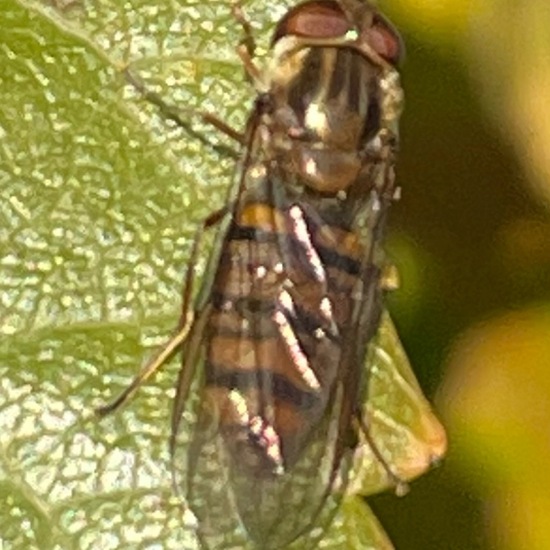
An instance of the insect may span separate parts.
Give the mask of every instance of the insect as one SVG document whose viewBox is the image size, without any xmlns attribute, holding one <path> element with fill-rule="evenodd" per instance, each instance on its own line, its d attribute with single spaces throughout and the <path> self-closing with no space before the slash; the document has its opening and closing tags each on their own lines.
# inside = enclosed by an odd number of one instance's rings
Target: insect
<svg viewBox="0 0 550 550">
<path fill-rule="evenodd" d="M 197 519 L 202 542 L 209 548 L 282 548 L 329 521 L 347 487 L 358 456 L 364 456 L 383 479 L 382 484 L 398 485 L 419 473 L 444 452 L 444 435 L 411 375 L 383 306 L 386 262 L 381 245 L 388 208 L 397 195 L 394 171 L 398 142 L 398 124 L 403 96 L 397 68 L 403 49 L 398 31 L 375 8 L 360 0 L 308 0 L 290 9 L 276 25 L 268 69 L 260 72 L 246 48 L 239 53 L 258 94 L 246 126 L 240 170 L 226 207 L 208 217 L 197 232 L 184 291 L 182 322 L 177 333 L 116 401 L 98 411 L 103 415 L 120 406 L 175 350 L 182 349 L 183 357 L 173 409 L 171 447 L 176 482 Z M 422 465 L 408 470 L 393 456 L 413 450 L 406 424 L 391 446 L 376 440 L 375 431 L 385 422 L 370 416 L 370 392 L 379 385 L 387 395 L 400 394 L 425 427 Z M 196 301 L 191 303 L 194 263 L 203 231 L 217 225 L 219 233 L 207 276 Z M 389 334 L 395 338 L 390 349 L 380 342 Z M 224 123 L 208 119 L 224 131 Z M 392 420 L 393 410 L 381 411 Z"/>
</svg>

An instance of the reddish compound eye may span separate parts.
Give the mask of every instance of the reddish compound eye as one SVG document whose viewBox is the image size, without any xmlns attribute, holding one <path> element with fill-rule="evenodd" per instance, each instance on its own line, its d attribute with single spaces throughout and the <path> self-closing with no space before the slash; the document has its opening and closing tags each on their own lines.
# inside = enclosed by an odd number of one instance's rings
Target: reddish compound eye
<svg viewBox="0 0 550 550">
<path fill-rule="evenodd" d="M 329 0 L 315 0 L 298 5 L 287 13 L 287 14 L 279 23 L 276 29 L 273 42 L 286 35 L 293 35 L 303 37 L 319 39 L 325 38 L 329 39 L 333 38 L 337 38 L 345 34 L 350 28 L 350 24 L 337 2 Z"/>
<path fill-rule="evenodd" d="M 366 34 L 369 45 L 382 57 L 393 64 L 397 64 L 402 58 L 404 54 L 404 46 L 400 35 L 390 22 L 378 14 L 375 13 L 371 27 L 362 32 Z"/>
<path fill-rule="evenodd" d="M 303 3 L 290 10 L 277 26 L 274 34 L 272 43 L 287 35 L 316 39 L 335 39 L 343 36 L 349 31 L 355 29 L 359 31 L 362 38 L 382 57 L 395 65 L 401 59 L 403 48 L 402 41 L 399 34 L 388 21 L 376 12 L 372 13 L 372 9 L 365 4 L 365 13 L 371 12 L 373 17 L 366 17 L 361 21 L 352 22 L 343 11 L 339 3 L 334 0 L 312 0 Z"/>
</svg>

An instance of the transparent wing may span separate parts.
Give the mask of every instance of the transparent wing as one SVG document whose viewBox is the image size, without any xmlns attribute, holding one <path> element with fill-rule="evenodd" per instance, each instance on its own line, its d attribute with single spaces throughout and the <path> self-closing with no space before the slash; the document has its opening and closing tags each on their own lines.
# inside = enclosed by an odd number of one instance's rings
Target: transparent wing
<svg viewBox="0 0 550 550">
<path fill-rule="evenodd" d="M 185 452 L 175 460 L 187 502 L 197 518 L 200 535 L 208 548 L 280 548 L 310 529 L 317 520 L 326 523 L 335 511 L 340 496 L 326 503 L 334 476 L 334 455 L 343 396 L 335 383 L 340 361 L 340 344 L 337 323 L 327 307 L 326 296 L 334 297 L 305 220 L 306 215 L 295 202 L 289 203 L 282 194 L 270 193 L 271 182 L 265 181 L 262 189 L 242 195 L 239 209 L 222 245 L 217 276 L 213 282 L 210 305 L 212 312 L 201 354 L 202 368 L 198 402 L 183 414 L 188 417 Z M 322 531 L 316 535 L 307 535 L 310 542 L 322 535 Z M 342 469 L 350 469 L 343 461 Z"/>
</svg>

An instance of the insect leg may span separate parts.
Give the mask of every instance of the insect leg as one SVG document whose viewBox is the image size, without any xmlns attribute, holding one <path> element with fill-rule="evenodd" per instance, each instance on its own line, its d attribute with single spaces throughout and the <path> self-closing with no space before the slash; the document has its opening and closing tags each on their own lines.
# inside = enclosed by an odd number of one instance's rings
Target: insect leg
<svg viewBox="0 0 550 550">
<path fill-rule="evenodd" d="M 222 221 L 225 216 L 230 212 L 233 207 L 232 202 L 213 212 L 206 217 L 195 232 L 186 275 L 182 289 L 182 314 L 178 326 L 180 331 L 184 327 L 187 322 L 188 315 L 192 312 L 191 303 L 195 272 L 194 268 L 198 256 L 200 244 L 205 231 L 215 226 Z"/>
<path fill-rule="evenodd" d="M 243 145 L 245 141 L 244 135 L 231 127 L 213 114 L 192 109 L 180 108 L 167 104 L 160 95 L 148 89 L 142 80 L 135 74 L 127 68 L 123 70 L 126 79 L 135 89 L 139 91 L 146 100 L 158 107 L 163 117 L 174 122 L 200 140 L 210 145 L 202 136 L 191 128 L 188 122 L 184 120 L 183 115 L 192 116 L 199 118 L 205 123 L 215 127 L 218 130 L 232 139 Z M 237 159 L 238 155 L 235 151 L 224 147 L 216 146 L 216 148 L 222 151 Z"/>
<path fill-rule="evenodd" d="M 114 401 L 96 409 L 95 413 L 101 417 L 105 416 L 116 410 L 132 397 L 139 387 L 163 365 L 180 347 L 187 339 L 194 323 L 195 313 L 190 304 L 193 286 L 194 272 L 200 244 L 204 231 L 214 226 L 220 222 L 228 211 L 227 206 L 207 216 L 196 232 L 194 238 L 186 276 L 182 292 L 182 314 L 177 331 L 164 346 L 159 353 L 152 358 L 118 397 Z"/>
<path fill-rule="evenodd" d="M 169 446 L 171 457 L 174 458 L 175 454 L 176 440 L 189 389 L 193 380 L 196 368 L 199 361 L 197 355 L 200 351 L 204 330 L 208 321 L 211 310 L 211 306 L 207 305 L 197 316 L 189 335 L 189 339 L 185 354 L 179 374 L 176 386 L 176 393 L 173 404 L 171 427 L 171 432 Z"/>
<path fill-rule="evenodd" d="M 140 386 L 166 362 L 186 339 L 192 325 L 193 315 L 189 315 L 186 323 L 167 343 L 158 354 L 151 359 L 126 388 L 113 402 L 95 409 L 95 413 L 101 417 L 106 416 L 117 409 L 130 399 Z"/>
<path fill-rule="evenodd" d="M 241 3 L 237 0 L 232 5 L 232 13 L 237 22 L 241 25 L 244 37 L 241 40 L 240 44 L 245 47 L 249 57 L 252 58 L 255 56 L 256 44 L 251 25 L 242 7 Z"/>
<path fill-rule="evenodd" d="M 261 71 L 255 64 L 253 60 L 256 48 L 256 43 L 252 31 L 252 26 L 247 18 L 239 1 L 237 0 L 232 5 L 232 13 L 236 20 L 242 27 L 244 36 L 237 47 L 236 50 L 243 64 L 246 73 L 256 89 L 262 92 L 266 91 L 266 87 L 264 84 L 264 78 Z"/>
</svg>

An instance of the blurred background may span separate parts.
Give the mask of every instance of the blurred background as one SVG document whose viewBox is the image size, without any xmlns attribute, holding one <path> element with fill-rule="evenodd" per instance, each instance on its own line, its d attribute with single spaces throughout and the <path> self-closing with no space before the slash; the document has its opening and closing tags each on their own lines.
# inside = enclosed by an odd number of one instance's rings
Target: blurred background
<svg viewBox="0 0 550 550">
<path fill-rule="evenodd" d="M 449 434 L 449 452 L 441 467 L 416 483 L 408 496 L 397 503 L 386 494 L 371 502 L 398 549 L 488 549 L 509 550 L 550 548 L 550 325 L 550 55 L 550 4 L 544 0 L 385 0 L 383 6 L 404 34 L 408 54 L 402 70 L 407 103 L 402 125 L 402 149 L 398 172 L 404 197 L 392 214 L 391 250 L 402 275 L 402 288 L 392 298 L 392 311 L 420 382 L 433 398 Z"/>
<path fill-rule="evenodd" d="M 46 499 L 57 502 L 53 516 L 76 540 L 89 524 L 101 531 L 101 546 L 79 542 L 75 548 L 117 548 L 113 525 L 129 526 L 119 515 L 120 503 L 103 499 L 101 515 L 94 497 L 114 480 L 119 487 L 142 483 L 141 492 L 124 495 L 145 525 L 160 514 L 155 486 L 145 498 L 149 477 L 136 474 L 138 467 L 163 480 L 169 408 L 158 404 L 170 394 L 177 365 L 140 394 L 139 401 L 114 420 L 77 429 L 76 417 L 126 385 L 142 358 L 162 341 L 178 316 L 179 290 L 194 223 L 223 200 L 233 164 L 199 145 L 180 130 L 167 124 L 124 81 L 119 69 L 128 62 L 170 101 L 215 112 L 239 128 L 252 99 L 233 49 L 240 34 L 226 2 L 69 0 L 7 1 L 2 13 L 0 135 L 0 183 L 11 195 L 2 205 L 2 331 L 0 405 L 0 440 L 17 432 L 17 444 L 5 439 L 0 480 L 12 510 L 21 510 L 28 532 L 18 518 L 5 540 L 29 540 L 6 548 L 45 548 L 29 526 L 41 525 L 47 534 L 52 520 L 39 501 L 9 484 L 25 469 Z M 401 288 L 390 296 L 390 309 L 417 376 L 448 432 L 450 451 L 440 467 L 417 480 L 403 499 L 387 493 L 368 500 L 399 550 L 514 550 L 550 548 L 550 35 L 549 0 L 379 0 L 379 5 L 404 35 L 407 53 L 402 72 L 406 98 L 398 172 L 403 197 L 391 213 L 388 249 L 401 274 Z M 270 27 L 292 2 L 244 3 L 264 54 Z M 54 458 L 64 465 L 46 476 L 42 456 Z M 107 473 L 92 483 L 82 474 L 96 471 L 98 461 Z M 117 427 L 122 435 L 109 446 L 105 435 Z M 64 500 L 78 495 L 78 512 Z M 107 373 L 117 384 L 98 382 Z M 180 520 L 176 509 L 170 529 Z"/>
</svg>

